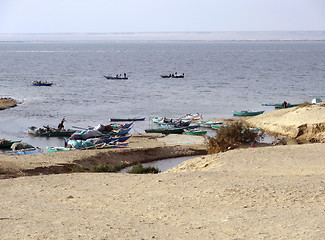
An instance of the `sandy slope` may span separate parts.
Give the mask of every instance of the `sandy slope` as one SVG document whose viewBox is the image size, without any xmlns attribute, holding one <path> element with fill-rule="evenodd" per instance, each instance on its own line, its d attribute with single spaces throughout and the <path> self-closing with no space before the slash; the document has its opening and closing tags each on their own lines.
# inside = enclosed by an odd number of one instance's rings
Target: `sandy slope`
<svg viewBox="0 0 325 240">
<path fill-rule="evenodd" d="M 1 196 L 0 221 L 2 239 L 210 239 L 322 239 L 325 233 L 325 182 L 324 143 L 299 146 L 283 146 L 229 151 L 225 153 L 191 161 L 194 166 L 188 169 L 197 171 L 170 172 L 153 175 L 104 174 L 79 173 L 5 179 L 0 181 Z"/>
<path fill-rule="evenodd" d="M 251 126 L 258 127 L 271 134 L 280 135 L 285 136 L 291 138 L 297 138 L 303 140 L 322 142 L 325 142 L 325 103 L 318 103 L 318 104 L 306 106 L 307 107 L 297 107 L 293 108 L 276 110 L 271 112 L 267 113 L 251 118 L 247 119 L 247 121 Z"/>
<path fill-rule="evenodd" d="M 104 174 L 82 173 L 36 176 L 0 180 L 1 203 L 0 214 L 1 239 L 300 239 L 324 239 L 325 232 L 325 143 L 279 146 L 260 148 L 237 149 L 215 155 L 192 159 L 167 172 L 153 175 Z M 307 124 L 307 129 L 314 124 L 321 124 L 325 119 L 323 115 L 324 109 L 323 105 L 299 109 L 284 109 L 249 119 L 250 124 L 283 135 L 294 135 L 297 127 Z M 168 144 L 158 138 L 141 140 L 134 143 L 134 147 L 141 150 L 141 141 L 150 146 L 154 146 L 153 141 L 161 148 L 166 145 L 167 149 L 176 145 L 185 146 L 189 143 L 172 136 Z M 61 155 L 62 161 L 66 162 L 75 158 Z M 320 128 L 312 137 L 323 134 Z M 20 160 L 16 162 L 12 159 L 12 164 L 18 164 Z M 304 130 L 302 136 L 308 132 Z"/>
</svg>

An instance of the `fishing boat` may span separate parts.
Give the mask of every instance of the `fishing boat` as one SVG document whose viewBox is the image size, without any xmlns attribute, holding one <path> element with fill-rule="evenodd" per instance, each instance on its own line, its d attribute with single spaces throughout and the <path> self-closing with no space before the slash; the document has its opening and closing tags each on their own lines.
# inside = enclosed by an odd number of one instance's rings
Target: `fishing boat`
<svg viewBox="0 0 325 240">
<path fill-rule="evenodd" d="M 32 85 L 35 86 L 52 86 L 53 83 L 44 82 L 38 81 L 33 81 Z"/>
<path fill-rule="evenodd" d="M 21 140 L 15 141 L 3 139 L 0 141 L 0 148 L 9 148 L 15 143 L 21 142 Z"/>
<path fill-rule="evenodd" d="M 263 111 L 233 111 L 233 115 L 235 116 L 239 116 L 243 117 L 248 116 L 254 116 L 259 115 L 265 112 Z"/>
<path fill-rule="evenodd" d="M 182 75 L 178 75 L 177 72 L 175 74 L 163 75 L 159 75 L 163 78 L 184 78 L 184 72 Z"/>
<path fill-rule="evenodd" d="M 183 118 L 182 116 L 182 119 L 198 120 L 203 119 L 202 114 L 197 113 L 195 114 L 189 113 L 190 114 L 186 114 Z"/>
<path fill-rule="evenodd" d="M 154 128 L 152 129 L 145 129 L 145 132 L 148 133 L 154 133 L 171 134 L 182 134 L 184 132 L 184 128 Z"/>
<path fill-rule="evenodd" d="M 119 75 L 115 76 L 106 76 L 104 75 L 105 78 L 111 80 L 126 80 L 129 78 L 125 76 L 117 76 Z"/>
<path fill-rule="evenodd" d="M 193 130 L 184 129 L 185 134 L 190 135 L 203 136 L 207 134 L 207 131 L 199 130 L 191 129 Z"/>
<path fill-rule="evenodd" d="M 299 104 L 291 104 L 289 103 L 285 105 L 283 104 L 274 104 L 274 107 L 277 109 L 289 108 L 299 106 Z"/>
<path fill-rule="evenodd" d="M 28 128 L 28 133 L 31 135 L 45 137 L 68 137 L 70 136 L 78 130 L 67 129 L 69 130 L 60 130 L 56 128 L 51 128 L 53 127 L 46 126 L 42 128 L 38 128 L 34 126 L 30 126 L 32 127 Z"/>
<path fill-rule="evenodd" d="M 171 78 L 171 75 L 159 75 L 163 78 Z"/>
<path fill-rule="evenodd" d="M 111 118 L 110 121 L 112 122 L 116 122 L 131 121 L 143 121 L 145 120 L 145 116 L 144 118 Z"/>
<path fill-rule="evenodd" d="M 212 125 L 220 125 L 224 123 L 220 122 L 206 121 L 205 121 L 198 121 L 197 124 L 201 127 L 212 128 Z"/>
</svg>

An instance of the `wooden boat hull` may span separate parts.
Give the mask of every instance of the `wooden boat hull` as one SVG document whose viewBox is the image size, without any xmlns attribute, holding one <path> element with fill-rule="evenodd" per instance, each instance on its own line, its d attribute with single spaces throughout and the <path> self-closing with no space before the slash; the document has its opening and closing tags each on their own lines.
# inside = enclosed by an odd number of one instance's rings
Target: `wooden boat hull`
<svg viewBox="0 0 325 240">
<path fill-rule="evenodd" d="M 111 118 L 110 121 L 112 122 L 116 122 L 131 121 L 143 121 L 146 119 L 144 118 Z"/>
<path fill-rule="evenodd" d="M 21 142 L 21 140 L 17 141 L 5 140 L 1 141 L 0 142 L 0 148 L 10 148 L 12 145 L 13 144 L 17 142 Z"/>
<path fill-rule="evenodd" d="M 258 111 L 254 112 L 248 111 L 234 111 L 233 114 L 235 116 L 239 116 L 243 117 L 248 116 L 254 116 L 259 115 L 265 112 L 263 111 Z"/>
<path fill-rule="evenodd" d="M 277 109 L 283 109 L 284 108 L 282 104 L 274 104 L 274 107 Z M 290 108 L 295 107 L 300 105 L 298 104 L 288 104 L 286 108 Z"/>
<path fill-rule="evenodd" d="M 206 135 L 207 133 L 207 131 L 199 131 L 195 130 L 191 131 L 187 130 L 184 130 L 185 134 L 189 135 L 202 136 Z"/>
<path fill-rule="evenodd" d="M 35 128 L 29 128 L 28 131 L 29 134 L 31 135 L 43 137 L 68 137 L 72 135 L 72 134 L 76 132 L 76 130 L 71 130 L 59 131 L 61 130 L 56 131 L 44 132 L 39 132 L 35 131 Z"/>
<path fill-rule="evenodd" d="M 107 79 L 112 80 L 126 80 L 129 78 L 127 77 L 119 77 L 107 76 L 103 76 Z"/>
<path fill-rule="evenodd" d="M 157 128 L 155 129 L 145 129 L 145 132 L 148 133 L 154 133 L 171 134 L 181 134 L 185 131 L 184 130 L 183 128 L 174 128 L 170 129 L 166 128 Z"/>
</svg>

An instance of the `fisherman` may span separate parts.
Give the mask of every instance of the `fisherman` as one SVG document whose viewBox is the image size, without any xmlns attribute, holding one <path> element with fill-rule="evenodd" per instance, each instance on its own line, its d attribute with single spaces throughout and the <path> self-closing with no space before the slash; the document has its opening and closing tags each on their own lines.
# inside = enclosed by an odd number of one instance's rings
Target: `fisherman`
<svg viewBox="0 0 325 240">
<path fill-rule="evenodd" d="M 65 121 L 65 118 L 63 118 L 58 126 L 58 130 L 60 130 L 64 129 L 64 125 L 63 125 Z"/>
<path fill-rule="evenodd" d="M 282 104 L 282 105 L 283 108 L 287 108 L 288 106 L 288 104 L 285 100 Z"/>
<path fill-rule="evenodd" d="M 125 72 L 124 74 L 124 78 L 127 78 L 127 74 Z"/>
</svg>

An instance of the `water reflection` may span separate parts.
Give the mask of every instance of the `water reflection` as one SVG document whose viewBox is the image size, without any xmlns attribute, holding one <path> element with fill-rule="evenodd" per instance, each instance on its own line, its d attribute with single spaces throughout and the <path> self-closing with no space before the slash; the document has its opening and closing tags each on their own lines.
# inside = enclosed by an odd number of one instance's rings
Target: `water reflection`
<svg viewBox="0 0 325 240">
<path fill-rule="evenodd" d="M 158 168 L 161 172 L 165 172 L 165 171 L 174 167 L 178 165 L 187 160 L 198 157 L 200 157 L 203 155 L 198 155 L 200 156 L 190 156 L 177 158 L 173 158 L 161 160 L 141 164 L 145 167 L 146 167 L 150 166 Z M 133 166 L 131 166 L 121 170 L 120 173 L 125 173 L 130 170 L 131 170 Z"/>
</svg>

